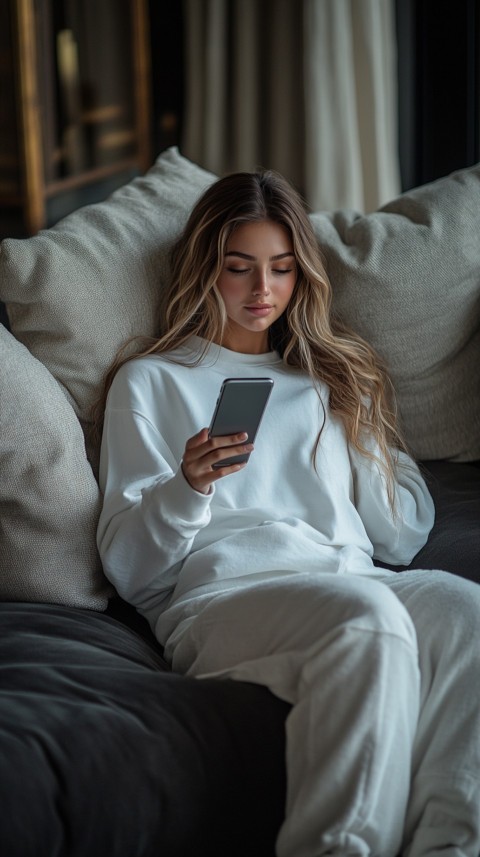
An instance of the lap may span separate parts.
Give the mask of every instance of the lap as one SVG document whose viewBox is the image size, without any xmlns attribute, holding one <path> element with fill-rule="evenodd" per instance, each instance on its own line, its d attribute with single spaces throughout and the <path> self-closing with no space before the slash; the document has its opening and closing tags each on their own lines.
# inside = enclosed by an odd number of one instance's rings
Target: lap
<svg viewBox="0 0 480 857">
<path fill-rule="evenodd" d="M 246 680 L 255 680 L 255 675 L 271 674 L 287 656 L 293 669 L 300 668 L 309 652 L 323 645 L 326 650 L 331 640 L 346 628 L 397 636 L 428 659 L 438 660 L 448 638 L 451 657 L 465 649 L 465 637 L 476 635 L 480 618 L 480 586 L 443 571 L 415 570 L 373 578 L 348 574 L 286 573 L 236 589 L 223 592 L 209 599 L 178 639 L 172 654 L 172 665 L 175 670 L 192 674 L 226 674 L 240 664 L 248 663 L 250 667 L 242 677 Z M 262 661 L 262 669 L 252 669 L 250 665 Z"/>
<path fill-rule="evenodd" d="M 175 670 L 197 673 L 223 671 L 243 662 L 275 657 L 284 654 L 301 659 L 311 647 L 328 646 L 330 640 L 347 628 L 362 631 L 396 635 L 415 648 L 415 634 L 407 612 L 396 595 L 377 579 L 352 575 L 288 573 L 241 588 L 224 592 L 211 599 L 200 611 L 181 638 L 173 653 L 173 666 Z"/>
</svg>

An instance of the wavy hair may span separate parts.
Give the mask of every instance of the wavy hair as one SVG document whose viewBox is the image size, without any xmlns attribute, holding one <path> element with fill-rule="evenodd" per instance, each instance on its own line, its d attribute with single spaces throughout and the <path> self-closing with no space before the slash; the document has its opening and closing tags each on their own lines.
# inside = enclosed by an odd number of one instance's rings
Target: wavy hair
<svg viewBox="0 0 480 857">
<path fill-rule="evenodd" d="M 148 355 L 164 353 L 184 344 L 193 334 L 205 340 L 205 348 L 191 365 L 199 363 L 211 342 L 222 343 L 228 320 L 224 304 L 216 283 L 222 268 L 229 238 L 240 224 L 269 220 L 285 227 L 291 236 L 297 268 L 297 281 L 287 309 L 269 330 L 270 346 L 279 352 L 285 364 L 301 369 L 309 375 L 318 392 L 319 382 L 324 382 L 330 390 L 329 406 L 332 412 L 343 421 L 348 441 L 361 453 L 376 460 L 384 475 L 390 504 L 394 509 L 396 449 L 406 449 L 397 426 L 393 389 L 385 367 L 372 347 L 362 338 L 343 324 L 332 312 L 332 291 L 315 234 L 301 196 L 283 177 L 272 171 L 234 173 L 218 180 L 205 191 L 194 207 L 182 233 L 172 249 L 170 281 L 161 298 L 159 333 L 158 338 L 138 340 L 135 352 L 131 352 L 131 341 L 118 353 L 105 378 L 103 393 L 96 407 L 94 423 L 100 427 L 108 390 L 118 369 L 129 360 Z M 322 429 L 321 425 L 311 454 L 313 465 Z M 378 444 L 380 455 L 376 457 L 371 451 L 371 440 Z"/>
</svg>

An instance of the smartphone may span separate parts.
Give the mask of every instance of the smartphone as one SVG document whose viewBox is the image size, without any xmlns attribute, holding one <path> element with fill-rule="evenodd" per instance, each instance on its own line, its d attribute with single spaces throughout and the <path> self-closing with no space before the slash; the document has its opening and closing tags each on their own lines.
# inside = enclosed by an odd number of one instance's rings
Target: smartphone
<svg viewBox="0 0 480 857">
<path fill-rule="evenodd" d="M 274 384 L 271 378 L 227 378 L 223 382 L 211 422 L 209 430 L 209 436 L 225 436 L 244 432 L 248 434 L 248 443 L 254 442 L 265 409 Z M 228 457 L 213 465 L 215 469 L 221 467 L 244 462 L 248 460 L 250 453 L 245 453 Z"/>
</svg>

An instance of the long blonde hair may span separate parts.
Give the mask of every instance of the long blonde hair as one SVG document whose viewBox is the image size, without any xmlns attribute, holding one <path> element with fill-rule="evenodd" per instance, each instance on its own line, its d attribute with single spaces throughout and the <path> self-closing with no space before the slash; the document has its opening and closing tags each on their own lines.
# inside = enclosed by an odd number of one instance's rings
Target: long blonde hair
<svg viewBox="0 0 480 857">
<path fill-rule="evenodd" d="M 299 194 L 283 177 L 271 170 L 253 173 L 235 173 L 218 180 L 206 190 L 194 207 L 183 231 L 172 250 L 170 283 L 162 295 L 158 338 L 141 340 L 134 353 L 124 347 L 117 355 L 106 376 L 102 395 L 95 409 L 95 422 L 100 428 L 108 390 L 118 369 L 129 360 L 148 355 L 164 353 L 180 346 L 193 335 L 203 338 L 207 349 L 210 342 L 222 343 L 228 319 L 216 282 L 223 265 L 228 240 L 237 226 L 243 223 L 269 220 L 284 226 L 290 234 L 295 254 L 298 276 L 293 294 L 285 313 L 270 327 L 270 346 L 279 352 L 284 362 L 307 373 L 318 390 L 318 382 L 326 383 L 330 392 L 330 411 L 343 421 L 347 437 L 352 446 L 368 457 L 376 459 L 384 474 L 390 503 L 394 507 L 395 465 L 395 449 L 405 448 L 397 427 L 393 390 L 388 375 L 377 354 L 360 336 L 348 329 L 332 313 L 332 290 L 307 211 Z M 381 455 L 374 456 L 369 448 L 371 440 L 376 441 Z M 311 457 L 313 462 L 322 431 L 321 425 Z M 203 351 L 195 362 L 202 360 Z"/>
</svg>

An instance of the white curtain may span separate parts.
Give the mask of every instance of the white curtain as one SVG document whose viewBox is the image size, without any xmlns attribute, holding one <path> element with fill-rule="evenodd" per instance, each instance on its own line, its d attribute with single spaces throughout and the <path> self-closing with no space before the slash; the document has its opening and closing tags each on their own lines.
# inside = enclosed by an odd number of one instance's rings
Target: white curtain
<svg viewBox="0 0 480 857">
<path fill-rule="evenodd" d="M 268 167 L 280 171 L 298 187 L 314 210 L 344 208 L 368 212 L 396 196 L 400 189 L 397 134 L 396 48 L 393 0 L 184 0 L 186 35 L 186 95 L 182 152 L 194 161 L 220 175 L 230 171 Z"/>
</svg>

